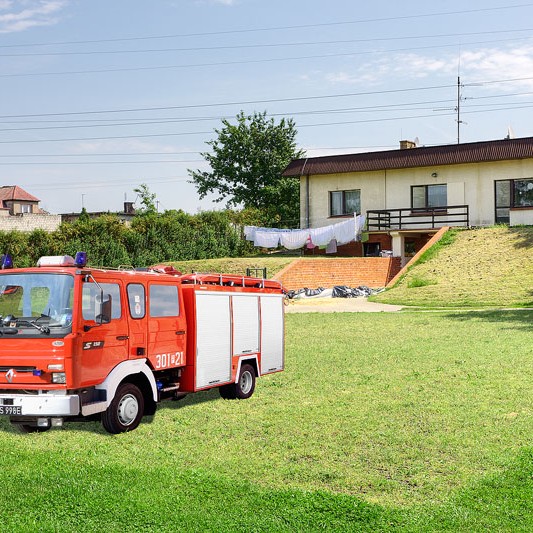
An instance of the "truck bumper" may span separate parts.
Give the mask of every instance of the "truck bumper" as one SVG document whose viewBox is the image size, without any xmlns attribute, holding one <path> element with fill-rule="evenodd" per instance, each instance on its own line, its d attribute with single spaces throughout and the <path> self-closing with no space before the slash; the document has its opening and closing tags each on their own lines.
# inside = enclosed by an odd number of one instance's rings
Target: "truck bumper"
<svg viewBox="0 0 533 533">
<path fill-rule="evenodd" d="M 35 394 L 8 394 L 0 393 L 0 414 L 15 416 L 45 417 L 50 416 L 54 417 L 65 416 L 77 416 L 80 412 L 80 400 L 78 395 Z"/>
</svg>

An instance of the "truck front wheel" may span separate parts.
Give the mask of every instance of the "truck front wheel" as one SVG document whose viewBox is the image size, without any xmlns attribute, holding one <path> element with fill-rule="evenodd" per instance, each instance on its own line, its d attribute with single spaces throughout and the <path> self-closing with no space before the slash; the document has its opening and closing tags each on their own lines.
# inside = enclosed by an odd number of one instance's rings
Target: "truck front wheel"
<svg viewBox="0 0 533 533">
<path fill-rule="evenodd" d="M 113 399 L 108 408 L 102 415 L 102 422 L 103 426 L 109 433 L 116 434 L 134 430 L 139 424 L 144 414 L 144 398 L 140 390 L 136 385 L 129 383 L 124 383 L 119 386 Z"/>
</svg>

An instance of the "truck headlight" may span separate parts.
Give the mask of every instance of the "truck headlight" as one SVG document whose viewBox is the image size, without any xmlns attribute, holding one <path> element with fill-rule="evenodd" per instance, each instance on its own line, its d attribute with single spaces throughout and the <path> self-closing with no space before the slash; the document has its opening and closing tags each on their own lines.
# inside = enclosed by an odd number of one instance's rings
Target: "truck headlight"
<svg viewBox="0 0 533 533">
<path fill-rule="evenodd" d="M 52 374 L 52 383 L 59 384 L 66 384 L 66 373 L 64 372 L 55 372 L 53 373 Z"/>
</svg>

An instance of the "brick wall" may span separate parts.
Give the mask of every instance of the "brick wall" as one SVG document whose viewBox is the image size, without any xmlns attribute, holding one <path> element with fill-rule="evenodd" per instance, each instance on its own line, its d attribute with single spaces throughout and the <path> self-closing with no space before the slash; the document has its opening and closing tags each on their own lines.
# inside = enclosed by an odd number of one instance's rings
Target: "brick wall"
<svg viewBox="0 0 533 533">
<path fill-rule="evenodd" d="M 8 232 L 15 230 L 23 232 L 30 232 L 36 229 L 41 229 L 47 232 L 53 232 L 61 225 L 61 215 L 21 214 L 15 216 L 4 216 L 0 217 L 0 231 Z"/>
<path fill-rule="evenodd" d="M 362 285 L 374 288 L 383 287 L 394 277 L 401 267 L 399 258 L 364 257 L 350 258 L 298 258 L 273 277 L 282 283 L 287 290 L 295 290 L 303 288 L 315 288 L 319 287 L 330 288 L 336 285 L 344 285 L 355 287 Z"/>
</svg>

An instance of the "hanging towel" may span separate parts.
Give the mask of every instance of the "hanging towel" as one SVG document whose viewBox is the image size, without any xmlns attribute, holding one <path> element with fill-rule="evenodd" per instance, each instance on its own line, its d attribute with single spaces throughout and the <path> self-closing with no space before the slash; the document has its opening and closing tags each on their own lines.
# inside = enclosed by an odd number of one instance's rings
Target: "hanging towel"
<svg viewBox="0 0 533 533">
<path fill-rule="evenodd" d="M 254 241 L 255 239 L 255 233 L 258 228 L 255 226 L 244 226 L 243 230 L 246 240 L 250 241 Z"/>
<path fill-rule="evenodd" d="M 332 239 L 328 244 L 326 248 L 326 254 L 330 254 L 337 253 L 337 243 L 336 239 Z"/>
<path fill-rule="evenodd" d="M 276 248 L 279 244 L 280 236 L 280 232 L 272 231 L 256 231 L 255 236 L 254 245 L 258 247 L 267 248 Z"/>
<path fill-rule="evenodd" d="M 295 230 L 288 232 L 281 232 L 280 235 L 281 245 L 287 249 L 292 250 L 301 248 L 306 245 L 309 238 L 309 230 Z"/>
<path fill-rule="evenodd" d="M 357 215 L 355 218 L 355 240 L 358 242 L 362 240 L 362 232 L 364 228 L 366 219 L 367 218 L 363 215 Z"/>
<path fill-rule="evenodd" d="M 349 243 L 355 239 L 355 218 L 351 218 L 343 222 L 334 225 L 335 236 L 337 241 L 337 245 L 341 245 Z"/>
<path fill-rule="evenodd" d="M 326 246 L 335 236 L 334 229 L 335 225 L 315 228 L 309 230 L 312 242 L 317 246 Z"/>
</svg>

